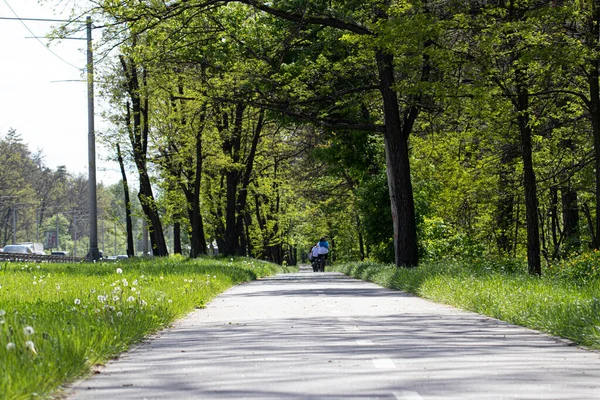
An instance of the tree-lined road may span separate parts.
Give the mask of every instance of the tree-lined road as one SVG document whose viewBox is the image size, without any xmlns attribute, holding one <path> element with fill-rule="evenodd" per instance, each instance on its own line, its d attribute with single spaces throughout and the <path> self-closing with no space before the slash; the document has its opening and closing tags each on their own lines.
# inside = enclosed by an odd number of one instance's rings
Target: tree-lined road
<svg viewBox="0 0 600 400">
<path fill-rule="evenodd" d="M 168 329 L 104 367 L 90 379 L 78 382 L 70 391 L 69 399 L 398 399 L 404 400 L 493 399 L 600 399 L 600 354 L 580 349 L 540 333 L 434 303 L 400 292 L 350 278 L 338 273 L 302 272 L 275 276 L 235 287 L 218 297 L 204 309 L 198 310 Z"/>
</svg>

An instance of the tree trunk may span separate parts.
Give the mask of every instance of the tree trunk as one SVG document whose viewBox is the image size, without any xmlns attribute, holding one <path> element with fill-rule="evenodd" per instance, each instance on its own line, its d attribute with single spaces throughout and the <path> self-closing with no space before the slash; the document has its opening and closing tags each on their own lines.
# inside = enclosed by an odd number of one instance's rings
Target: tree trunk
<svg viewBox="0 0 600 400">
<path fill-rule="evenodd" d="M 416 222 L 413 192 L 410 173 L 408 138 L 418 111 L 416 109 L 407 114 L 403 124 L 400 117 L 398 99 L 395 89 L 394 66 L 394 60 L 392 55 L 377 51 L 377 61 L 379 73 L 380 85 L 383 100 L 385 127 L 384 136 L 385 146 L 387 178 L 391 203 L 394 237 L 395 262 L 396 266 L 413 267 L 418 265 L 418 254 Z"/>
<path fill-rule="evenodd" d="M 126 253 L 129 257 L 133 257 L 135 255 L 133 235 L 133 226 L 132 219 L 131 204 L 128 183 L 125 169 L 123 159 L 120 148 L 119 144 L 116 145 L 118 160 L 120 167 L 122 177 L 124 193 L 125 210 L 126 218 L 126 224 L 127 248 Z"/>
<path fill-rule="evenodd" d="M 200 255 L 207 255 L 206 239 L 204 231 L 203 219 L 201 214 L 200 205 L 200 195 L 203 170 L 202 139 L 202 135 L 204 124 L 202 123 L 202 129 L 198 129 L 195 136 L 196 144 L 195 165 L 194 178 L 192 187 L 185 190 L 186 197 L 188 204 L 188 211 L 191 228 L 190 258 L 195 258 Z M 204 121 L 204 111 L 202 117 L 202 122 Z"/>
<path fill-rule="evenodd" d="M 557 254 L 557 251 L 560 246 L 559 234 L 558 201 L 558 188 L 554 185 L 550 187 L 550 226 L 552 238 L 553 254 Z"/>
<path fill-rule="evenodd" d="M 599 80 L 600 76 L 600 62 L 597 58 L 590 62 L 591 68 L 589 75 L 590 101 L 590 115 L 593 133 L 594 151 L 595 173 L 595 206 L 596 210 L 595 223 L 595 238 L 593 245 L 593 249 L 600 249 L 600 84 Z M 597 36 L 599 30 L 597 24 L 594 31 Z"/>
<path fill-rule="evenodd" d="M 242 178 L 240 191 L 237 197 L 237 201 L 236 208 L 237 216 L 236 231 L 240 239 L 238 241 L 239 247 L 236 253 L 241 256 L 246 255 L 247 245 L 247 238 L 242 238 L 244 235 L 244 221 L 247 211 L 247 204 L 248 188 L 254 164 L 255 157 L 264 121 L 264 110 L 260 109 L 259 115 L 248 156 L 245 165 L 244 174 Z"/>
<path fill-rule="evenodd" d="M 181 226 L 180 222 L 175 222 L 173 226 L 173 253 L 176 254 L 180 254 L 182 253 L 181 240 Z"/>
<path fill-rule="evenodd" d="M 580 247 L 581 241 L 579 231 L 579 210 L 577 192 L 569 186 L 561 188 L 563 223 L 564 243 L 563 253 L 567 254 L 572 251 L 577 251 Z"/>
<path fill-rule="evenodd" d="M 153 254 L 157 256 L 167 256 L 168 252 L 162 226 L 152 191 L 151 181 L 148 174 L 146 162 L 149 129 L 148 98 L 141 99 L 140 87 L 146 84 L 146 73 L 144 69 L 141 83 L 139 78 L 136 64 L 133 60 L 127 61 L 125 57 L 121 55 L 120 59 L 123 71 L 127 79 L 127 88 L 131 103 L 131 108 L 128 102 L 126 122 L 133 152 L 134 161 L 138 171 L 139 179 L 139 189 L 138 196 L 144 213 L 149 224 L 149 228 Z"/>
<path fill-rule="evenodd" d="M 239 246 L 239 234 L 236 214 L 237 210 L 237 203 L 238 187 L 240 179 L 240 172 L 236 167 L 232 167 L 225 172 L 226 182 L 226 204 L 224 249 L 223 253 L 228 256 L 237 254 Z M 232 132 L 224 131 L 230 137 L 223 142 L 223 152 L 230 155 L 234 165 L 239 162 L 241 141 L 242 127 L 245 105 L 238 103 L 235 108 L 234 124 Z"/>
<path fill-rule="evenodd" d="M 594 156 L 595 170 L 595 206 L 596 210 L 595 219 L 595 223 L 592 246 L 595 249 L 600 249 L 600 84 L 599 80 L 600 76 L 600 59 L 596 58 L 589 59 L 589 71 L 586 71 L 589 89 L 589 101 L 588 105 L 593 135 Z M 599 48 L 600 28 L 600 5 L 596 2 L 591 2 L 591 7 L 593 7 L 586 34 L 586 44 L 592 54 L 596 54 Z"/>
<path fill-rule="evenodd" d="M 533 166 L 532 149 L 532 131 L 529 116 L 529 93 L 525 83 L 525 73 L 522 69 L 517 69 L 515 75 L 517 86 L 517 98 L 515 103 L 517 114 L 517 120 L 521 137 L 525 196 L 527 229 L 527 244 L 528 270 L 531 275 L 541 275 L 540 239 L 539 233 L 537 187 L 535 174 Z"/>
</svg>

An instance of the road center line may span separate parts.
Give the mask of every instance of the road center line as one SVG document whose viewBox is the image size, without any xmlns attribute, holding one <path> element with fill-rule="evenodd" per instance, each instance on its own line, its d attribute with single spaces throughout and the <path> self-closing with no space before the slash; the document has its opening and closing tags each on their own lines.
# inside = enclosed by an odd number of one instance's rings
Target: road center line
<svg viewBox="0 0 600 400">
<path fill-rule="evenodd" d="M 397 400 L 420 400 L 424 399 L 417 393 L 419 392 L 409 391 L 403 391 L 401 392 L 393 392 L 393 393 Z"/>
<path fill-rule="evenodd" d="M 372 359 L 373 363 L 376 368 L 386 369 L 390 369 L 397 368 L 395 364 L 391 359 L 387 358 L 384 358 L 380 359 Z"/>
</svg>

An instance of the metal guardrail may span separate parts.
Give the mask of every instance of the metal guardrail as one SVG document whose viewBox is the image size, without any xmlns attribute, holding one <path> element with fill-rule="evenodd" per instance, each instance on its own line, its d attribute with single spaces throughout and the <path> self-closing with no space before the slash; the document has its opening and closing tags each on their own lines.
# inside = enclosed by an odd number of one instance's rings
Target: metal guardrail
<svg viewBox="0 0 600 400">
<path fill-rule="evenodd" d="M 23 262 L 35 262 L 58 263 L 77 263 L 81 262 L 85 260 L 85 258 L 79 257 L 70 256 L 48 255 L 40 255 L 16 253 L 6 253 L 0 252 L 0 261 Z"/>
</svg>

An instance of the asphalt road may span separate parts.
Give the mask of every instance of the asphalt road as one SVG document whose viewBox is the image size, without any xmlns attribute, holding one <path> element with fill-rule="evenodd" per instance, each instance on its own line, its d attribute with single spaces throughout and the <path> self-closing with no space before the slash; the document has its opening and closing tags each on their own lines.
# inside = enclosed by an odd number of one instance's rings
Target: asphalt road
<svg viewBox="0 0 600 400">
<path fill-rule="evenodd" d="M 600 399 L 600 353 L 586 351 L 546 335 L 475 314 L 461 311 L 334 273 L 301 272 L 272 277 L 234 287 L 211 302 L 206 309 L 198 310 L 168 329 L 110 363 L 89 379 L 78 382 L 71 388 L 69 400 L 98 399 L 384 399 L 401 400 L 496 399 L 577 400 Z"/>
</svg>

